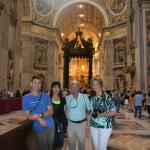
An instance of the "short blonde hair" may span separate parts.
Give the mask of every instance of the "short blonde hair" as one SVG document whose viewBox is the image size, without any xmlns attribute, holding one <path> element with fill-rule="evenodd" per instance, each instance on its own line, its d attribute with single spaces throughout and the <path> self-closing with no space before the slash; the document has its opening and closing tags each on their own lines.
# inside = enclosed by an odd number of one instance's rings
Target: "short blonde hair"
<svg viewBox="0 0 150 150">
<path fill-rule="evenodd" d="M 91 88 L 94 81 L 97 81 L 102 89 L 103 85 L 103 80 L 100 78 L 92 78 L 90 84 Z"/>
</svg>

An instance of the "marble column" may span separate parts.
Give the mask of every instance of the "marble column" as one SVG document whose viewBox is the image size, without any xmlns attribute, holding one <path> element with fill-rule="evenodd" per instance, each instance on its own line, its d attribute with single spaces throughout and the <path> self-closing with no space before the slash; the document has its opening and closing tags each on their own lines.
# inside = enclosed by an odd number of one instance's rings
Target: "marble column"
<svg viewBox="0 0 150 150">
<path fill-rule="evenodd" d="M 7 11 L 7 7 L 6 9 L 5 5 L 3 10 L 1 10 L 0 17 L 0 89 L 7 89 L 7 73 L 8 69 L 7 71 L 8 65 L 8 42 L 9 26 L 9 11 Z"/>
<path fill-rule="evenodd" d="M 111 40 L 106 40 L 104 44 L 105 61 L 104 81 L 104 88 L 107 90 L 112 90 L 113 88 L 113 81 L 114 83 L 113 78 L 113 50 L 114 52 L 113 48 L 113 44 Z"/>
<path fill-rule="evenodd" d="M 134 1 L 135 10 L 136 10 L 134 18 L 135 22 L 134 23 L 136 24 L 134 33 L 134 37 L 136 42 L 135 47 L 135 58 L 136 74 L 136 90 L 140 90 L 144 91 L 145 90 L 144 86 L 145 82 L 144 75 L 144 61 L 143 44 L 142 40 L 143 26 L 141 21 L 142 19 L 142 14 L 140 6 L 139 6 L 137 1 Z"/>
<path fill-rule="evenodd" d="M 22 59 L 21 57 L 22 61 L 22 65 L 21 69 L 22 67 L 21 74 L 21 87 L 22 89 L 29 88 L 29 86 L 30 80 L 33 74 L 33 69 L 35 49 L 35 44 L 32 36 L 30 36 L 22 35 Z"/>
<path fill-rule="evenodd" d="M 133 11 L 132 1 L 131 0 L 127 0 L 127 6 L 128 4 L 127 11 L 127 34 L 128 32 L 127 37 L 127 47 L 126 45 L 127 49 L 126 51 L 127 53 L 127 66 L 130 66 L 132 62 L 131 59 L 130 44 L 132 43 L 133 39 L 133 19 L 134 21 L 133 14 L 134 14 Z M 126 73 L 126 79 L 127 89 L 128 91 L 131 86 L 131 75 L 129 72 L 127 75 Z"/>
<path fill-rule="evenodd" d="M 21 77 L 20 79 L 21 71 L 21 66 L 20 68 L 21 62 L 21 27 L 22 19 L 21 21 L 22 15 L 20 12 L 22 11 L 22 7 L 19 7 L 23 4 L 21 3 L 23 2 L 19 1 L 17 3 L 17 21 L 15 33 L 15 59 L 14 74 L 14 89 L 20 89 L 21 87 Z"/>
<path fill-rule="evenodd" d="M 49 41 L 48 48 L 48 58 L 47 56 L 48 60 L 48 65 L 47 80 L 49 86 L 53 81 L 57 79 L 56 76 L 56 52 L 58 47 L 56 41 Z"/>
<path fill-rule="evenodd" d="M 143 52 L 143 65 L 142 69 L 143 67 L 143 72 L 144 92 L 148 92 L 150 90 L 149 71 L 149 63 L 150 65 L 149 61 L 150 57 L 149 56 L 149 47 L 147 42 L 148 38 L 147 30 L 148 30 L 147 24 L 149 23 L 146 16 L 147 12 L 150 13 L 150 1 L 141 1 L 143 2 L 139 3 L 140 9 L 140 15 L 141 13 L 140 17 L 141 19 L 139 20 L 143 20 L 141 25 L 141 29 L 142 33 L 141 31 L 140 34 L 141 40 Z"/>
</svg>

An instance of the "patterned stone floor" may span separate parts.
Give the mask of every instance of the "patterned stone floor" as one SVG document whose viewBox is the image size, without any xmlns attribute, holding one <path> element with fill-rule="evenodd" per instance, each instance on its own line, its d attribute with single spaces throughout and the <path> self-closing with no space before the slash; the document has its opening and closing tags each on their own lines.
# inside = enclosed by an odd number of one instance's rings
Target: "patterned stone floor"
<svg viewBox="0 0 150 150">
<path fill-rule="evenodd" d="M 143 112 L 144 116 L 142 119 L 135 118 L 133 117 L 133 113 L 130 113 L 122 111 L 121 113 L 117 115 L 115 124 L 112 135 L 109 142 L 109 146 L 107 150 L 150 150 L 150 120 L 148 120 L 147 114 Z M 25 119 L 23 113 L 20 111 L 16 112 L 15 112 L 5 115 L 0 115 L 0 135 L 11 130 L 16 127 L 20 125 Z M 92 150 L 92 144 L 90 134 L 88 130 L 86 138 L 86 150 Z M 69 140 L 65 139 L 65 144 L 63 150 L 68 150 L 67 146 L 68 141 Z"/>
<path fill-rule="evenodd" d="M 150 121 L 149 121 L 146 113 L 144 113 L 144 116 L 142 120 L 133 118 L 133 113 L 130 113 L 122 111 L 116 118 L 116 121 L 111 138 L 110 137 L 109 145 L 107 150 L 150 150 Z M 92 144 L 90 136 L 87 136 L 86 141 L 86 150 L 92 150 Z M 63 149 L 65 150 L 69 150 L 66 148 L 67 146 Z M 67 144 L 67 139 L 66 142 Z"/>
<path fill-rule="evenodd" d="M 113 133 L 112 135 L 109 143 L 110 149 L 115 150 L 150 150 L 150 123 L 149 121 L 146 113 L 142 113 L 144 114 L 142 119 L 138 119 L 133 117 L 133 113 L 124 112 L 124 111 L 116 117 L 116 124 L 114 127 Z"/>
</svg>

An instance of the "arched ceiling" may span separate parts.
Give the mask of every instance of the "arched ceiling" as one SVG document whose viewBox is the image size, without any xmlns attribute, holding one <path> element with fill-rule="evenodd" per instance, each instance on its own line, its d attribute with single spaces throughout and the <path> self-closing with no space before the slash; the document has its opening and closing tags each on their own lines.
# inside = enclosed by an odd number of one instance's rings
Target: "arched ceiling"
<svg viewBox="0 0 150 150">
<path fill-rule="evenodd" d="M 67 6 L 69 7 L 64 8 L 60 15 L 59 16 L 56 23 L 56 27 L 59 28 L 60 32 L 64 34 L 64 36 L 70 38 L 72 34 L 78 30 L 79 27 L 82 31 L 86 32 L 85 34 L 85 38 L 87 38 L 90 36 L 92 37 L 94 41 L 96 40 L 97 42 L 98 38 L 100 32 L 101 34 L 102 29 L 105 25 L 105 21 L 102 13 L 94 5 L 87 3 L 76 3 L 74 4 Z"/>
</svg>

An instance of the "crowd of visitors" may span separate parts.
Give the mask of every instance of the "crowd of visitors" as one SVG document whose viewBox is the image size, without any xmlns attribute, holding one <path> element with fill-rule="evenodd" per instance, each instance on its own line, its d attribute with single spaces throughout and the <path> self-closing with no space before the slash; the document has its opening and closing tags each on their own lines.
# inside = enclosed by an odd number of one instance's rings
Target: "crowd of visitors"
<svg viewBox="0 0 150 150">
<path fill-rule="evenodd" d="M 143 115 L 142 112 L 145 111 L 147 112 L 150 120 L 150 93 L 143 93 L 140 91 L 124 92 L 124 93 L 117 90 L 107 91 L 103 91 L 103 83 L 102 79 L 96 78 L 92 79 L 90 85 L 92 89 L 85 91 L 80 89 L 80 85 L 78 81 L 70 81 L 69 89 L 62 90 L 61 83 L 58 81 L 53 81 L 51 84 L 51 88 L 45 92 L 41 91 L 42 83 L 41 78 L 36 75 L 32 77 L 30 85 L 31 86 L 30 90 L 25 90 L 21 93 L 18 89 L 14 92 L 13 96 L 18 98 L 22 97 L 22 109 L 27 119 L 32 120 L 33 122 L 33 130 L 37 144 L 37 148 L 40 150 L 62 150 L 64 143 L 64 138 L 68 137 L 69 150 L 76 150 L 76 142 L 78 142 L 78 150 L 85 150 L 85 144 L 86 132 L 89 128 L 92 139 L 94 150 L 106 150 L 108 145 L 109 140 L 112 132 L 115 116 L 123 110 L 124 111 L 131 112 L 135 118 L 137 117 L 141 120 Z M 1 90 L 0 95 L 2 96 L 9 92 L 5 90 Z"/>
</svg>

